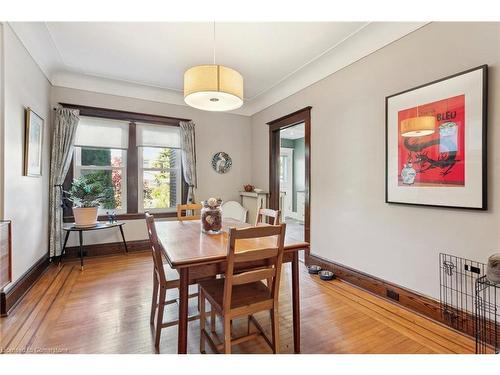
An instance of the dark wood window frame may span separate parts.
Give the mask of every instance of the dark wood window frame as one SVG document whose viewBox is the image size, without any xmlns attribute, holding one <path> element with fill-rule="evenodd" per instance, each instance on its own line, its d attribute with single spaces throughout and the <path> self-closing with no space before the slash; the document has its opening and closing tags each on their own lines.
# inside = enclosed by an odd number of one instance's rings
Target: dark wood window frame
<svg viewBox="0 0 500 375">
<path fill-rule="evenodd" d="M 310 187 L 311 183 L 311 111 L 312 107 L 308 106 L 295 112 L 279 118 L 267 123 L 269 127 L 269 207 L 275 209 L 279 209 L 279 184 L 280 140 L 280 130 L 288 128 L 304 122 L 305 134 L 305 152 L 305 201 L 304 224 L 304 240 L 310 243 L 310 211 L 311 191 Z M 307 250 L 305 259 L 307 265 L 309 262 L 309 249 Z"/>
<path fill-rule="evenodd" d="M 187 119 L 125 111 L 95 107 L 64 103 L 58 103 L 63 107 L 79 110 L 81 116 L 93 117 L 125 121 L 129 121 L 129 143 L 127 153 L 127 213 L 117 215 L 117 220 L 127 220 L 142 219 L 144 214 L 138 212 L 138 152 L 136 142 L 136 122 L 146 123 L 158 125 L 179 126 L 181 121 L 191 121 Z M 74 166 L 72 161 L 63 185 L 64 190 L 69 190 L 73 177 Z M 70 222 L 75 221 L 70 207 L 64 208 L 64 222 Z M 181 200 L 184 202 L 187 196 L 188 186 L 182 177 L 181 194 Z M 154 216 L 160 218 L 173 217 L 177 216 L 175 212 L 157 212 Z M 99 220 L 106 220 L 106 216 L 99 216 Z M 183 175 L 181 165 L 181 177 Z"/>
</svg>

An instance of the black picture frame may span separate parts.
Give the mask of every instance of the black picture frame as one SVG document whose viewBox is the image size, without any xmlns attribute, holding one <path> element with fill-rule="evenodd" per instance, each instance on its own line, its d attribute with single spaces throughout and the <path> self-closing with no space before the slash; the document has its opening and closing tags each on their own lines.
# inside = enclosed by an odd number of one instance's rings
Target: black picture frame
<svg viewBox="0 0 500 375">
<path fill-rule="evenodd" d="M 487 174 L 487 120 L 488 98 L 488 65 L 485 64 L 436 80 L 390 95 L 385 98 L 385 202 L 389 204 L 411 206 L 419 206 L 441 208 L 456 209 L 475 210 L 484 211 L 488 209 L 488 204 L 487 185 L 488 181 Z M 389 196 L 389 143 L 388 139 L 389 127 L 389 103 L 390 99 L 407 93 L 464 75 L 479 70 L 482 72 L 482 94 L 481 137 L 481 162 L 482 160 L 481 177 L 482 184 L 481 193 L 481 205 L 476 207 L 442 204 L 432 204 L 405 202 L 391 200 Z"/>
</svg>

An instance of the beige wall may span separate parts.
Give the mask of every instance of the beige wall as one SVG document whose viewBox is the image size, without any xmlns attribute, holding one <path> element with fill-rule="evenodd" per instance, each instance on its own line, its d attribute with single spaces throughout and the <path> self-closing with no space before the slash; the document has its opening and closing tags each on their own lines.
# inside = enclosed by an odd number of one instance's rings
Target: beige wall
<svg viewBox="0 0 500 375">
<path fill-rule="evenodd" d="M 3 32 L 4 26 L 0 21 L 0 165 L 3 165 L 4 155 L 4 109 L 5 105 L 4 98 L 4 69 L 5 65 L 4 58 L 4 30 Z M 3 211 L 3 187 L 4 169 L 0 167 L 0 218 L 4 218 Z"/>
<path fill-rule="evenodd" d="M 63 103 L 69 103 L 168 116 L 192 119 L 196 124 L 196 139 L 198 186 L 196 200 L 202 200 L 212 196 L 220 197 L 224 200 L 239 200 L 239 193 L 243 185 L 250 182 L 251 170 L 251 126 L 249 117 L 225 113 L 205 112 L 185 106 L 174 105 L 92 92 L 58 87 L 52 87 L 52 104 Z M 210 165 L 212 155 L 218 151 L 225 151 L 232 157 L 233 163 L 232 169 L 226 174 L 222 175 L 215 172 Z M 147 238 L 146 228 L 143 220 L 128 221 L 125 229 L 126 240 L 138 240 Z M 84 243 L 109 242 L 120 241 L 119 231 L 102 231 L 93 233 L 85 233 Z M 76 245 L 76 235 L 70 241 L 70 245 Z"/>
<path fill-rule="evenodd" d="M 500 251 L 500 169 L 499 132 L 497 126 L 500 120 L 498 109 L 500 86 L 500 23 L 433 23 L 415 32 L 257 114 L 252 117 L 252 183 L 268 188 L 268 130 L 266 122 L 310 105 L 312 109 L 312 201 L 311 234 L 312 252 L 321 256 L 434 297 L 439 297 L 438 252 L 447 252 L 485 262 L 489 254 Z M 482 64 L 489 64 L 489 105 L 488 144 L 489 210 L 485 212 L 391 205 L 384 203 L 385 185 L 385 97 L 393 94 Z"/>
<path fill-rule="evenodd" d="M 4 50 L 4 116 L 4 139 L 2 143 L 4 148 L 3 171 L 4 181 L 3 192 L 3 218 L 12 220 L 13 282 L 21 276 L 48 251 L 48 196 L 50 125 L 50 84 L 8 25 L 4 24 L 3 33 Z M 25 107 L 30 107 L 45 120 L 42 178 L 23 176 L 23 164 Z"/>
</svg>

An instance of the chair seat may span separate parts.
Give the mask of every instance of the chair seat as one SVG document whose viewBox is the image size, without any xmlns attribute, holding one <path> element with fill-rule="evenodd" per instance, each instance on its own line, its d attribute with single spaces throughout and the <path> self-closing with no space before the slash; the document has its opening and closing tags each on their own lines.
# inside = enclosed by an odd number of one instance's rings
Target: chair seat
<svg viewBox="0 0 500 375">
<path fill-rule="evenodd" d="M 241 312 L 244 313 L 249 305 L 254 305 L 259 310 L 262 308 L 267 308 L 267 305 L 271 306 L 273 301 L 270 289 L 261 281 L 239 285 L 234 285 L 232 289 L 231 308 L 233 311 L 234 315 L 240 315 L 237 313 Z M 212 279 L 199 282 L 200 290 L 204 291 L 206 297 L 215 309 L 222 313 L 224 290 L 224 279 Z"/>
</svg>

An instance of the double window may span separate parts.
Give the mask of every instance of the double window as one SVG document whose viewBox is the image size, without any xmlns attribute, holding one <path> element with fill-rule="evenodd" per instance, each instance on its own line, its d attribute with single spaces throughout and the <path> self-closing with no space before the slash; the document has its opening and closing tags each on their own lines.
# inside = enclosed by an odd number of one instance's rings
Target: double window
<svg viewBox="0 0 500 375">
<path fill-rule="evenodd" d="M 85 116 L 81 116 L 77 129 L 73 159 L 72 178 L 77 178 L 83 175 L 92 174 L 108 193 L 99 210 L 100 215 L 111 213 L 122 214 L 149 211 L 160 213 L 174 212 L 177 204 L 181 203 L 183 184 L 181 172 L 180 134 L 178 126 L 152 124 L 144 122 L 125 121 Z M 66 185 L 72 180 L 67 178 Z"/>
</svg>

